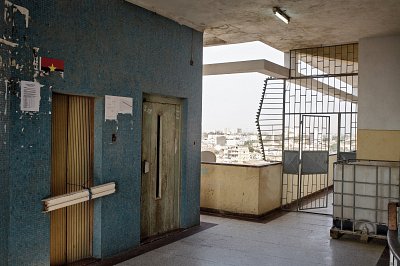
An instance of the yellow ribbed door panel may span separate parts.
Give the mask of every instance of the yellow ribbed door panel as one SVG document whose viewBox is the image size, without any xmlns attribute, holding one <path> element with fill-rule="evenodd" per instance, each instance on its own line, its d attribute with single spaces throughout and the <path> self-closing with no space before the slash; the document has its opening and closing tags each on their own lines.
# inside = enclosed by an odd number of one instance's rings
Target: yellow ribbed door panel
<svg viewBox="0 0 400 266">
<path fill-rule="evenodd" d="M 54 93 L 53 100 L 52 143 L 52 196 L 68 193 L 84 189 L 92 185 L 93 137 L 93 99 L 88 97 L 60 95 Z M 51 213 L 51 265 L 59 265 L 74 262 L 92 256 L 93 216 L 93 210 L 92 201 L 77 204 L 55 211 Z"/>
</svg>

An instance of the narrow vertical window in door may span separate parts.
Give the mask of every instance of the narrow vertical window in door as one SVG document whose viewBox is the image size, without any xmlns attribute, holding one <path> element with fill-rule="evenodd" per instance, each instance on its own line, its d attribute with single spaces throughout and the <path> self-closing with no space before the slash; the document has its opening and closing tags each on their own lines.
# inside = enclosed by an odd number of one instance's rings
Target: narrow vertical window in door
<svg viewBox="0 0 400 266">
<path fill-rule="evenodd" d="M 149 237 L 164 233 L 180 227 L 179 209 L 180 197 L 180 181 L 181 177 L 180 164 L 180 117 L 181 101 L 178 99 L 168 98 L 152 95 L 145 95 L 143 103 L 143 121 L 142 144 L 142 159 L 144 167 L 142 172 L 141 187 L 141 237 L 143 241 Z"/>
<path fill-rule="evenodd" d="M 161 197 L 161 192 L 162 164 L 162 117 L 159 113 L 159 115 L 157 115 L 157 143 L 156 148 L 157 146 L 157 164 L 156 183 L 156 199 L 160 199 Z"/>
</svg>

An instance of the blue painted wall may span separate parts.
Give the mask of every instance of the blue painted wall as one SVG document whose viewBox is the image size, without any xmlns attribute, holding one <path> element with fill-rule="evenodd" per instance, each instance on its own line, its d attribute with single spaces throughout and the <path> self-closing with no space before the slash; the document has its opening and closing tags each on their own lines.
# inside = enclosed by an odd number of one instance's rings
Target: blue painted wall
<svg viewBox="0 0 400 266">
<path fill-rule="evenodd" d="M 10 71 L 8 62 L 10 58 L 9 47 L 3 44 L 0 44 L 0 265 L 7 265 L 8 255 L 8 245 L 9 211 L 9 152 L 9 112 L 9 101 L 10 97 L 9 95 L 5 77 L 10 75 Z M 4 30 L 4 20 L 0 19 L 0 28 Z M 2 10 L 4 3 L 0 1 L 0 10 Z"/>
<path fill-rule="evenodd" d="M 84 0 L 80 1 L 54 0 L 33 1 L 16 0 L 12 2 L 29 9 L 29 27 L 25 27 L 25 17 L 19 12 L 14 12 L 9 21 L 3 27 L 12 40 L 20 45 L 12 50 L 17 66 L 10 66 L 10 73 L 0 72 L 1 79 L 33 80 L 35 72 L 33 68 L 33 47 L 39 48 L 38 56 L 62 59 L 65 63 L 64 79 L 56 73 L 36 78 L 42 84 L 40 113 L 20 113 L 20 90 L 17 82 L 10 96 L 10 153 L 9 178 L 1 178 L 0 182 L 11 189 L 0 195 L 0 200 L 5 199 L 5 211 L 0 212 L 0 217 L 9 215 L 10 220 L 2 220 L 0 228 L 8 227 L 8 241 L 2 242 L 7 233 L 0 233 L 0 265 L 5 265 L 1 255 L 8 251 L 8 265 L 47 265 L 49 261 L 50 238 L 49 233 L 50 223 L 48 214 L 41 213 L 41 199 L 50 196 L 51 156 L 51 100 L 53 92 L 91 96 L 95 97 L 95 145 L 94 178 L 96 185 L 114 180 L 119 188 L 117 193 L 95 201 L 94 234 L 94 254 L 98 257 L 108 257 L 137 246 L 140 242 L 141 114 L 142 94 L 149 93 L 184 98 L 183 113 L 181 223 L 182 227 L 190 227 L 199 223 L 200 150 L 201 130 L 202 34 L 121 0 Z M 133 115 L 126 114 L 118 116 L 118 121 L 104 121 L 104 95 L 128 96 L 134 98 Z M 7 166 L 7 158 L 0 155 L 2 167 Z M 118 141 L 111 143 L 111 136 L 115 132 Z M 2 116 L 0 120 L 0 126 L 7 120 Z M 0 111 L 4 104 L 0 99 Z M 192 55 L 194 64 L 189 64 Z M 1 151 L 7 148 L 0 146 Z"/>
</svg>

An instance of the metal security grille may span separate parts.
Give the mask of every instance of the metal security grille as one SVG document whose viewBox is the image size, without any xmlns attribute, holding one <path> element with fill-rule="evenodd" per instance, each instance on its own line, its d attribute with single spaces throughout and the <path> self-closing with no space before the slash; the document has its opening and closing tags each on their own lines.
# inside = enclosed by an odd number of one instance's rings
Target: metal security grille
<svg viewBox="0 0 400 266">
<path fill-rule="evenodd" d="M 300 185 L 299 188 L 299 209 L 301 210 L 319 208 L 326 208 L 328 204 L 328 178 L 329 156 L 330 128 L 330 116 L 322 116 L 304 115 L 301 122 L 302 126 L 301 146 L 301 150 L 300 154 L 301 158 L 301 166 L 299 176 Z M 309 197 L 313 194 L 319 192 L 320 195 L 317 198 Z"/>
<path fill-rule="evenodd" d="M 283 117 L 284 91 L 285 81 L 268 78 L 265 81 L 260 102 L 258 111 L 256 117 L 256 125 L 264 161 L 282 161 L 282 148 L 283 126 Z"/>
<path fill-rule="evenodd" d="M 318 169 L 318 163 L 319 159 L 326 161 L 325 157 L 330 158 L 329 154 L 337 154 L 336 158 L 353 158 L 355 153 L 357 140 L 357 110 L 358 88 L 358 43 L 342 45 L 301 49 L 290 51 L 290 77 L 285 82 L 284 88 L 283 121 L 283 136 L 282 149 L 283 153 L 282 198 L 282 206 L 292 209 L 293 203 L 297 209 L 304 209 L 302 199 L 326 191 L 326 188 L 332 185 L 332 179 L 327 177 L 332 173 L 314 173 L 310 170 Z M 321 154 L 311 153 L 304 156 L 299 155 L 296 162 L 295 152 L 301 153 L 304 146 L 304 130 L 302 122 L 305 116 L 325 116 L 330 125 L 326 125 L 328 139 L 324 140 L 328 145 Z M 318 184 L 325 184 L 323 188 L 315 186 L 311 191 L 303 186 L 305 182 L 300 170 L 309 171 L 307 178 Z M 320 201 L 311 208 L 326 207 L 326 198 Z M 310 162 L 316 165 L 306 165 Z"/>
</svg>

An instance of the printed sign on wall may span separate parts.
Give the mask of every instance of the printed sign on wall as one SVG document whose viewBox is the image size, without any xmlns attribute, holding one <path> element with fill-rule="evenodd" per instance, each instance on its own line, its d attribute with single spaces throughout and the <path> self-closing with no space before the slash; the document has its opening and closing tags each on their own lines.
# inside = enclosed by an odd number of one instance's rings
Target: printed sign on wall
<svg viewBox="0 0 400 266">
<path fill-rule="evenodd" d="M 133 99 L 129 97 L 125 97 L 113 96 L 106 95 L 105 98 L 105 120 L 117 120 L 117 115 L 120 114 L 133 114 L 132 109 L 133 103 Z"/>
<path fill-rule="evenodd" d="M 40 100 L 40 90 L 41 86 L 38 82 L 22 81 L 21 82 L 21 111 L 26 112 L 39 112 Z"/>
</svg>

